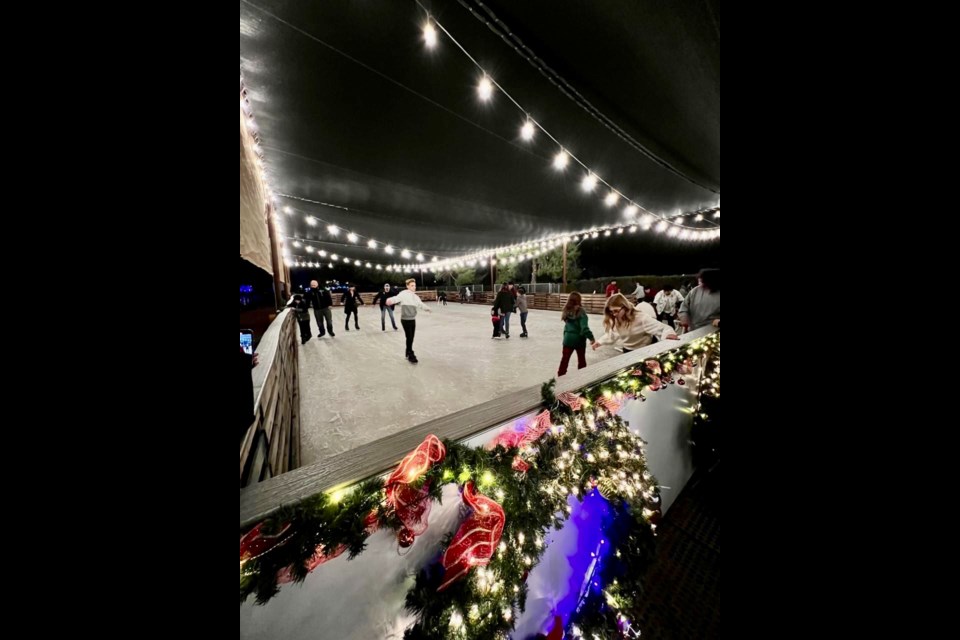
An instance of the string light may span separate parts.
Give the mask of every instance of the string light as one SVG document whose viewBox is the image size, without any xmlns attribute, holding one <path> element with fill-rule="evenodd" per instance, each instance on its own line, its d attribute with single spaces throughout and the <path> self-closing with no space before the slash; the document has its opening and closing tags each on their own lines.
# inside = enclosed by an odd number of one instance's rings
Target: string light
<svg viewBox="0 0 960 640">
<path fill-rule="evenodd" d="M 592 173 L 590 173 L 586 176 L 585 176 L 581 184 L 582 189 L 586 192 L 592 192 L 595 188 L 597 184 L 597 177 Z"/>
<path fill-rule="evenodd" d="M 423 35 L 426 46 L 430 49 L 434 49 L 438 42 L 438 34 L 432 23 L 428 21 L 423 28 Z"/>
<path fill-rule="evenodd" d="M 528 141 L 532 140 L 535 134 L 535 128 L 532 122 L 528 119 L 522 127 L 521 130 L 521 136 L 524 140 Z"/>
<path fill-rule="evenodd" d="M 376 241 L 372 239 L 367 242 L 367 246 L 372 249 L 376 249 L 377 245 Z"/>
<path fill-rule="evenodd" d="M 347 239 L 352 243 L 356 243 L 358 241 L 358 237 L 354 232 L 353 234 L 352 232 L 347 235 Z"/>
<path fill-rule="evenodd" d="M 333 225 L 328 225 L 327 228 L 328 233 L 332 236 L 336 236 L 339 234 L 339 230 L 337 226 Z"/>
<path fill-rule="evenodd" d="M 485 74 L 481 79 L 478 85 L 478 94 L 481 100 L 486 102 L 492 98 L 494 86 L 490 78 Z"/>
<path fill-rule="evenodd" d="M 317 219 L 312 216 L 307 216 L 306 221 L 309 226 L 316 226 L 317 224 Z"/>
<path fill-rule="evenodd" d="M 538 123 L 537 127 L 543 130 L 548 137 L 562 149 L 554 158 L 553 165 L 557 170 L 565 170 L 571 158 L 588 171 L 588 176 L 582 181 L 582 188 L 588 193 L 594 191 L 598 181 L 610 187 L 610 193 L 605 198 L 605 202 L 609 208 L 617 202 L 616 190 L 608 183 L 597 178 L 582 161 L 575 157 L 570 156 L 555 137 Z M 501 87 L 495 84 L 487 73 L 476 60 L 441 24 L 437 23 L 438 27 L 444 31 L 450 39 L 470 60 L 482 74 L 477 87 L 479 97 L 483 102 L 491 101 L 495 87 L 500 89 L 504 94 L 518 109 L 523 110 L 522 106 L 508 93 Z M 436 45 L 437 35 L 432 19 L 428 18 L 424 26 L 424 39 L 430 49 Z M 532 139 L 535 132 L 535 127 L 528 117 L 521 129 L 521 137 L 528 141 Z M 657 217 L 671 225 L 680 225 L 683 221 L 677 222 L 657 213 Z M 688 234 L 688 238 L 704 239 L 700 236 L 693 236 Z M 714 218 L 719 219 L 718 213 Z M 671 234 L 672 237 L 680 234 Z M 635 215 L 635 210 L 630 215 Z M 636 207 L 635 203 L 630 204 Z"/>
</svg>

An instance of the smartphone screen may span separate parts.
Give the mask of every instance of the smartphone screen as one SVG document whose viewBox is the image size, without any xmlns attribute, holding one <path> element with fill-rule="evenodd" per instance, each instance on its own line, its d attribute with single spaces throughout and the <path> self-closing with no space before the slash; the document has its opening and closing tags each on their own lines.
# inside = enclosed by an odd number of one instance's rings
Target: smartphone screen
<svg viewBox="0 0 960 640">
<path fill-rule="evenodd" d="M 240 330 L 240 345 L 243 349 L 246 354 L 253 355 L 253 334 L 252 330 Z"/>
</svg>

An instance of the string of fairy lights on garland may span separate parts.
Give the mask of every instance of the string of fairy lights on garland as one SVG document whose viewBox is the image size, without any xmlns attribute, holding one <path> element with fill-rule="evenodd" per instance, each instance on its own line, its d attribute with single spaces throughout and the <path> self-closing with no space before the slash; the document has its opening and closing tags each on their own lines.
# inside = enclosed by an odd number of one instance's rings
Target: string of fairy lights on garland
<svg viewBox="0 0 960 640">
<path fill-rule="evenodd" d="M 638 632 L 629 619 L 641 599 L 643 576 L 651 558 L 659 508 L 658 484 L 646 468 L 643 440 L 616 414 L 628 398 L 644 399 L 671 384 L 684 385 L 691 374 L 720 348 L 718 332 L 644 362 L 579 393 L 554 394 L 552 381 L 543 386 L 544 410 L 521 431 L 507 430 L 497 436 L 492 448 L 474 448 L 430 436 L 387 477 L 369 480 L 349 489 L 315 495 L 295 505 L 286 506 L 242 536 L 240 546 L 240 602 L 252 595 L 262 604 L 277 594 L 280 584 L 302 581 L 314 568 L 346 552 L 351 558 L 364 551 L 368 535 L 380 528 L 396 532 L 399 547 L 408 547 L 424 532 L 431 504 L 441 499 L 444 484 L 458 483 L 467 513 L 458 530 L 443 539 L 439 560 L 424 567 L 406 596 L 405 607 L 417 617 L 405 634 L 407 640 L 453 638 L 465 640 L 506 639 L 527 600 L 527 575 L 541 560 L 549 530 L 561 528 L 572 510 L 568 501 L 599 492 L 616 514 L 613 529 L 605 530 L 602 544 L 611 543 L 611 552 L 594 577 L 602 597 L 587 597 L 568 625 L 575 636 L 599 639 L 633 637 Z"/>
<path fill-rule="evenodd" d="M 531 115 L 531 111 L 520 104 L 467 50 L 429 11 L 419 0 L 414 0 L 427 16 L 422 27 L 422 38 L 427 49 L 436 50 L 440 43 L 440 31 L 466 56 L 480 73 L 476 83 L 478 99 L 484 103 L 490 103 L 499 90 L 521 113 L 522 122 L 519 126 L 520 139 L 531 144 L 539 131 L 558 147 L 552 163 L 554 170 L 564 172 L 572 162 L 580 166 L 583 172 L 580 184 L 582 192 L 589 194 L 597 191 L 600 184 L 604 186 L 598 191 L 605 191 L 603 201 L 607 209 L 622 206 L 622 216 L 634 220 L 639 212 L 644 212 L 644 221 L 649 222 L 648 227 L 655 223 L 667 225 L 663 229 L 678 227 L 678 233 L 668 235 L 682 239 L 691 239 L 680 234 L 680 229 L 686 229 L 685 213 L 671 217 L 653 212 L 639 204 L 601 177 L 549 132 L 543 124 Z M 695 212 L 695 221 L 717 224 L 703 216 L 702 212 Z M 719 220 L 718 214 L 712 219 Z"/>
</svg>

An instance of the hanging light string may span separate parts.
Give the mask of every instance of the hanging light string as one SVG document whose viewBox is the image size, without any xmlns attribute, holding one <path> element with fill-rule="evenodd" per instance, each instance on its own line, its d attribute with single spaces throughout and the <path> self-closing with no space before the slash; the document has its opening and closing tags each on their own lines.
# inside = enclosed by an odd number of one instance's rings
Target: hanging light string
<svg viewBox="0 0 960 640">
<path fill-rule="evenodd" d="M 478 1 L 476 4 L 488 15 L 489 19 L 479 14 L 477 10 L 464 0 L 458 0 L 460 4 L 531 65 L 574 103 L 629 145 L 653 161 L 676 175 L 701 188 L 719 195 L 718 191 L 695 180 L 649 150 L 610 118 L 604 114 L 565 79 L 532 51 L 489 7 Z M 422 4 L 416 3 L 426 11 Z"/>
<path fill-rule="evenodd" d="M 278 237 L 283 238 L 286 233 L 283 225 L 283 221 L 278 212 L 280 202 L 278 197 L 271 185 L 266 167 L 266 162 L 261 142 L 259 131 L 247 93 L 247 89 L 241 67 L 240 74 L 240 108 L 246 119 L 245 127 L 251 148 L 255 156 L 255 163 L 259 177 L 267 197 L 267 202 L 273 206 L 273 219 Z M 289 265 L 291 261 L 291 254 L 282 246 L 284 261 Z"/>
<path fill-rule="evenodd" d="M 292 235 L 283 236 L 294 248 L 309 247 L 308 252 L 312 252 L 312 244 L 326 244 L 349 248 L 353 247 L 384 251 L 387 256 L 397 255 L 405 260 L 415 259 L 416 262 L 388 265 L 381 262 L 371 262 L 389 270 L 412 272 L 425 265 L 432 271 L 473 266 L 481 262 L 484 268 L 488 259 L 495 261 L 499 257 L 506 257 L 511 263 L 531 259 L 569 242 L 578 242 L 615 235 L 634 234 L 639 230 L 648 231 L 653 230 L 681 240 L 711 241 L 720 238 L 720 229 L 695 230 L 667 224 L 665 220 L 657 221 L 647 213 L 639 220 L 583 230 L 572 233 L 557 233 L 541 239 L 475 251 L 467 254 L 450 257 L 412 250 L 399 244 L 388 243 L 333 223 L 320 217 L 291 206 L 283 206 L 282 211 L 288 215 L 302 215 L 308 226 L 318 227 L 320 233 L 326 233 L 329 238 L 313 240 Z M 289 198 L 344 210 L 350 212 L 348 207 L 281 194 L 285 198 Z M 343 263 L 360 265 L 370 261 L 347 258 Z M 302 266 L 286 253 L 289 266 Z M 322 259 L 328 253 L 321 249 L 317 254 Z"/>
<path fill-rule="evenodd" d="M 486 101 L 492 98 L 494 86 L 526 117 L 520 136 L 527 141 L 532 140 L 534 128 L 542 132 L 560 149 L 554 159 L 554 167 L 560 170 L 564 170 L 571 159 L 586 172 L 582 182 L 582 189 L 591 193 L 599 182 L 605 185 L 609 191 L 605 199 L 607 206 L 614 206 L 621 198 L 628 203 L 623 210 L 625 216 L 634 217 L 639 209 L 670 225 L 683 225 L 667 217 L 649 210 L 626 196 L 618 189 L 591 170 L 589 166 L 572 153 L 539 122 L 530 116 L 530 111 L 526 109 L 490 75 L 444 26 L 431 15 L 429 11 L 419 0 L 414 0 L 427 16 L 427 21 L 424 27 L 424 40 L 429 48 L 437 45 L 434 26 L 440 29 L 449 39 L 471 62 L 483 74 L 477 88 L 482 100 Z"/>
</svg>

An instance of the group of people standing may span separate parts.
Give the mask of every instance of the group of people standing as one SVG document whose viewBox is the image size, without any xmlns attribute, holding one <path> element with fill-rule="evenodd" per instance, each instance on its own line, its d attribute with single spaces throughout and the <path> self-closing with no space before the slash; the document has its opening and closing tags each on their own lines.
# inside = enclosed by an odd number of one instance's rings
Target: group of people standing
<svg viewBox="0 0 960 640">
<path fill-rule="evenodd" d="M 419 308 L 431 312 L 415 293 L 416 281 L 410 278 L 406 283 L 406 289 L 399 291 L 388 283 L 374 296 L 372 304 L 380 306 L 382 331 L 386 331 L 386 318 L 388 314 L 394 331 L 398 330 L 394 314 L 394 307 L 401 304 L 401 322 L 406 336 L 406 348 L 405 357 L 412 363 L 418 362 L 413 350 L 413 343 L 415 332 L 415 319 Z M 286 305 L 293 308 L 298 322 L 302 345 L 312 338 L 310 322 L 310 310 L 313 309 L 318 327 L 318 338 L 328 333 L 335 338 L 332 321 L 333 296 L 328 289 L 319 285 L 318 281 L 312 279 L 309 289 L 302 294 L 294 294 Z M 358 307 L 365 304 L 355 286 L 351 285 L 341 296 L 341 301 L 345 315 L 345 330 L 350 331 L 350 320 L 352 315 L 355 329 L 359 332 Z"/>
<path fill-rule="evenodd" d="M 677 340 L 675 325 L 688 329 L 697 329 L 711 324 L 719 328 L 720 306 L 720 269 L 703 269 L 698 276 L 698 285 L 683 296 L 669 284 L 654 297 L 656 308 L 644 301 L 643 285 L 637 284 L 637 305 L 632 304 L 627 297 L 618 291 L 615 280 L 607 288 L 607 300 L 604 311 L 604 335 L 596 339 L 590 329 L 586 313 L 582 306 L 582 298 L 578 292 L 571 293 L 561 315 L 564 322 L 563 349 L 558 376 L 566 375 L 572 354 L 577 352 L 578 370 L 586 367 L 586 343 L 590 342 L 594 351 L 603 345 L 622 344 L 625 353 L 647 346 L 655 340 Z"/>
<path fill-rule="evenodd" d="M 528 312 L 528 302 L 525 287 L 518 287 L 511 282 L 503 284 L 495 299 L 491 314 L 491 319 L 494 325 L 493 338 L 499 337 L 502 333 L 507 340 L 510 336 L 510 315 L 519 311 L 522 331 L 520 338 L 529 338 L 526 323 Z"/>
<path fill-rule="evenodd" d="M 332 314 L 333 296 L 330 290 L 325 287 L 320 287 L 318 281 L 312 280 L 309 288 L 306 292 L 294 294 L 285 305 L 294 309 L 300 330 L 301 341 L 303 345 L 312 338 L 310 322 L 310 310 L 313 310 L 318 327 L 317 337 L 324 337 L 328 332 L 331 337 L 335 337 Z M 346 316 L 344 330 L 349 331 L 350 316 L 353 316 L 355 329 L 360 330 L 358 318 L 358 306 L 365 304 L 355 286 L 350 286 L 341 296 L 341 302 Z"/>
<path fill-rule="evenodd" d="M 633 303 L 617 289 L 615 280 L 607 288 L 607 300 L 604 310 L 604 334 L 599 338 L 593 337 L 580 293 L 571 293 L 561 313 L 561 319 L 564 323 L 562 356 L 557 376 L 566 375 L 572 354 L 577 353 L 578 369 L 586 368 L 586 347 L 588 340 L 594 350 L 604 345 L 621 344 L 625 353 L 650 345 L 655 340 L 677 340 L 677 327 L 695 329 L 712 324 L 719 328 L 720 302 L 720 269 L 705 269 L 698 275 L 698 284 L 685 295 L 668 284 L 655 296 L 652 305 L 646 301 L 642 285 L 637 285 L 637 304 Z M 381 329 L 385 332 L 387 314 L 394 331 L 398 331 L 393 308 L 401 304 L 401 321 L 406 339 L 405 358 L 412 363 L 419 362 L 413 350 L 418 310 L 431 311 L 416 294 L 416 280 L 408 279 L 404 290 L 398 292 L 388 283 L 373 297 L 373 304 L 379 305 L 381 312 Z M 318 336 L 323 337 L 327 332 L 334 337 L 331 308 L 333 304 L 332 294 L 313 279 L 307 292 L 293 296 L 287 306 L 294 307 L 299 325 L 302 344 L 310 340 L 310 308 L 314 311 L 318 326 Z M 502 285 L 494 300 L 490 316 L 494 326 L 493 338 L 510 337 L 510 316 L 519 312 L 522 331 L 520 338 L 527 338 L 528 299 L 525 289 L 510 282 Z M 349 332 L 350 317 L 353 316 L 355 329 L 359 331 L 358 306 L 365 304 L 353 285 L 341 297 L 346 317 L 344 329 Z"/>
</svg>

